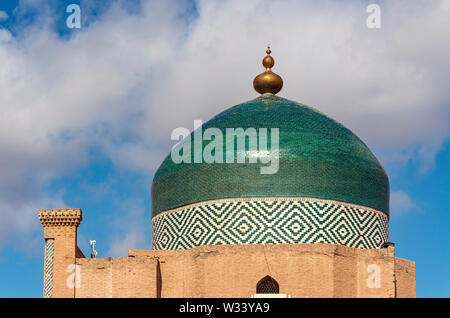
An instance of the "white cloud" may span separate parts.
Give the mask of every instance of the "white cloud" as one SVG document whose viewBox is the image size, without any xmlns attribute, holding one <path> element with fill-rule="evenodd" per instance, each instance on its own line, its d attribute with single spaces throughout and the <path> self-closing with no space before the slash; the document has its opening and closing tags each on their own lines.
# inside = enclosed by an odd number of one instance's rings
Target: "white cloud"
<svg viewBox="0 0 450 318">
<path fill-rule="evenodd" d="M 0 21 L 8 19 L 8 14 L 4 11 L 0 10 Z"/>
<path fill-rule="evenodd" d="M 12 38 L 12 36 L 10 32 L 4 29 L 0 29 L 0 43 L 5 42 L 7 42 L 11 40 Z"/>
<path fill-rule="evenodd" d="M 412 199 L 405 191 L 401 190 L 395 190 L 397 191 L 392 191 L 390 197 L 390 207 L 391 215 L 395 216 L 400 215 L 401 215 L 408 212 L 415 211 L 418 209 L 417 205 L 414 203 Z"/>
<path fill-rule="evenodd" d="M 141 248 L 144 246 L 147 250 L 149 244 L 145 241 L 145 237 L 138 233 L 132 232 L 126 234 L 122 240 L 116 240 L 111 243 L 111 247 L 108 253 L 108 256 L 115 257 L 127 257 L 129 250 Z"/>
<path fill-rule="evenodd" d="M 150 225 L 150 220 L 148 219 L 148 223 L 143 223 L 142 221 L 147 219 L 144 215 L 144 209 L 143 202 L 139 200 L 129 199 L 116 204 L 122 210 L 117 214 L 121 216 L 114 219 L 111 225 L 111 230 L 108 255 L 103 255 L 102 257 L 108 256 L 117 257 L 124 257 L 128 255 L 128 250 L 133 249 L 149 249 L 150 237 L 145 236 L 148 231 L 146 231 Z"/>
<path fill-rule="evenodd" d="M 276 65 L 273 70 L 283 77 L 285 86 L 279 95 L 311 105 L 344 123 L 381 154 L 383 162 L 405 162 L 418 157 L 425 169 L 432 167 L 436 154 L 449 135 L 450 101 L 450 72 L 449 3 L 445 1 L 423 2 L 395 1 L 381 5 L 382 29 L 367 30 L 365 5 L 357 2 L 311 1 L 198 1 L 198 18 L 186 17 L 184 4 L 162 1 L 143 1 L 141 13 L 130 13 L 116 4 L 96 21 L 76 32 L 69 38 L 61 38 L 44 24 L 29 26 L 17 39 L 4 29 L 0 35 L 0 193 L 5 193 L 0 199 L 4 224 L 1 228 L 0 243 L 13 231 L 24 231 L 34 227 L 37 209 L 63 203 L 57 198 L 47 199 L 42 189 L 51 179 L 72 173 L 90 162 L 89 150 L 94 148 L 104 153 L 118 166 L 151 175 L 171 147 L 170 130 L 180 126 L 192 128 L 194 119 L 207 119 L 231 106 L 257 96 L 252 87 L 253 77 L 262 71 L 261 62 L 267 42 L 271 44 Z M 134 234 L 124 234 L 121 241 L 139 241 Z M 15 213 L 22 213 L 27 220 L 18 220 Z M 46 22 L 52 17 L 42 17 Z"/>
</svg>

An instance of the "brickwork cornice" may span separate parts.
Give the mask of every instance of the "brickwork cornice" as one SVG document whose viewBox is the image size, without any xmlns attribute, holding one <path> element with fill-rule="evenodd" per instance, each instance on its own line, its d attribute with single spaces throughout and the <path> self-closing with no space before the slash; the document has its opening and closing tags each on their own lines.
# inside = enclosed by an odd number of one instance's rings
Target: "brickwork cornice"
<svg viewBox="0 0 450 318">
<path fill-rule="evenodd" d="M 79 225 L 82 220 L 82 209 L 64 208 L 66 209 L 43 209 L 39 210 L 39 218 L 44 228 L 44 238 L 53 238 L 57 236 L 67 236 L 72 237 L 76 233 L 76 229 Z"/>
</svg>

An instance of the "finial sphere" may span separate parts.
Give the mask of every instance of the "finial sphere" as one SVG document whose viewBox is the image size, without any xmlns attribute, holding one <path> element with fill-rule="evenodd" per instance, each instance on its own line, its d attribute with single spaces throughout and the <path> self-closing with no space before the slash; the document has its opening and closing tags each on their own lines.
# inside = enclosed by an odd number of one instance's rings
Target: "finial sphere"
<svg viewBox="0 0 450 318">
<path fill-rule="evenodd" d="M 263 65 L 266 69 L 264 72 L 255 77 L 253 84 L 254 88 L 258 93 L 263 94 L 267 93 L 276 94 L 282 89 L 283 83 L 282 78 L 278 75 L 272 72 L 271 69 L 274 65 L 274 60 L 272 56 L 270 56 L 271 51 L 269 45 L 266 52 L 267 56 L 263 60 Z"/>
<path fill-rule="evenodd" d="M 267 69 L 269 69 L 273 67 L 274 65 L 274 59 L 270 56 L 266 56 L 263 60 L 263 66 Z"/>
</svg>

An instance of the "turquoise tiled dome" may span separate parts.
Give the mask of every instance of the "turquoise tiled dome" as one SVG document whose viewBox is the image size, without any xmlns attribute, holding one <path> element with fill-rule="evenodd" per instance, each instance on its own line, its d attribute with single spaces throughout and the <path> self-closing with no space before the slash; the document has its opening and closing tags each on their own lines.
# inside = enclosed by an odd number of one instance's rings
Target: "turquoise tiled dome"
<svg viewBox="0 0 450 318">
<path fill-rule="evenodd" d="M 211 127 L 220 128 L 225 136 L 225 128 L 279 128 L 279 171 L 274 174 L 260 174 L 261 163 L 212 163 L 188 163 L 174 164 L 169 153 L 155 174 L 151 189 L 152 218 L 162 212 L 190 204 L 211 200 L 231 198 L 280 197 L 305 197 L 338 201 L 372 208 L 389 215 L 389 183 L 388 178 L 381 164 L 367 146 L 351 131 L 332 119 L 312 108 L 274 95 L 267 94 L 250 101 L 235 106 L 219 114 L 203 125 L 203 130 Z M 209 142 L 203 141 L 203 147 Z"/>
</svg>

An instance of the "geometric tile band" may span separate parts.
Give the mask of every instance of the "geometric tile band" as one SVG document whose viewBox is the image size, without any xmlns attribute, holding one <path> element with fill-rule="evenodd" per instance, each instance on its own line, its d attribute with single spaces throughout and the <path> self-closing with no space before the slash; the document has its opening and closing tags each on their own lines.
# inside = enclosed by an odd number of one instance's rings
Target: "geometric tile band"
<svg viewBox="0 0 450 318">
<path fill-rule="evenodd" d="M 283 198 L 250 198 L 228 199 L 203 202 L 164 212 L 155 216 L 152 220 L 152 249 L 161 250 L 187 249 L 202 245 L 241 244 L 313 243 L 321 243 L 338 244 L 356 248 L 369 249 L 380 248 L 383 243 L 389 241 L 389 219 L 387 215 L 379 211 L 369 208 L 337 201 L 308 198 Z"/>
<path fill-rule="evenodd" d="M 53 280 L 54 258 L 54 239 L 47 239 L 45 243 L 45 248 L 44 271 L 44 282 L 43 297 L 46 298 L 50 298 L 52 297 L 53 285 Z"/>
</svg>

